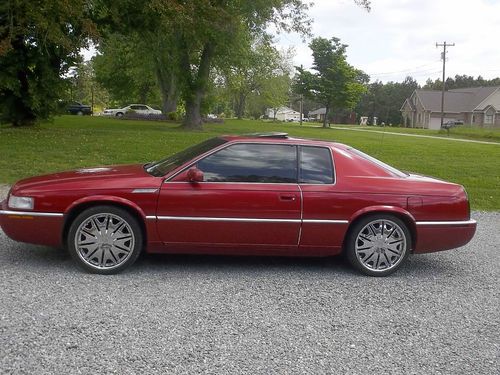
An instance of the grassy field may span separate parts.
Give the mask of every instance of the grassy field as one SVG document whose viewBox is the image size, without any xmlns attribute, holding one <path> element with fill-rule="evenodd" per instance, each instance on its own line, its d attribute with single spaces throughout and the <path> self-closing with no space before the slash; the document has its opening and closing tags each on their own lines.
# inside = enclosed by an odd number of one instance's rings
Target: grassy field
<svg viewBox="0 0 500 375">
<path fill-rule="evenodd" d="M 491 145 L 449 141 L 437 139 L 406 137 L 395 135 L 300 126 L 295 123 L 290 124 L 243 120 L 228 120 L 223 124 L 206 124 L 204 131 L 192 132 L 181 130 L 178 124 L 169 124 L 154 122 L 121 120 L 95 117 L 62 116 L 49 123 L 32 128 L 14 129 L 10 127 L 0 127 L 0 183 L 12 183 L 23 177 L 84 166 L 142 162 L 156 160 L 205 139 L 221 134 L 235 134 L 272 131 L 285 131 L 294 136 L 334 140 L 351 145 L 403 170 L 434 176 L 462 184 L 467 188 L 474 209 L 491 210 L 500 210 L 500 145 Z M 399 129 L 386 127 L 387 130 Z"/>
<path fill-rule="evenodd" d="M 462 126 L 451 128 L 448 134 L 448 130 L 435 130 L 416 128 L 390 127 L 388 126 L 383 127 L 379 126 L 354 126 L 354 128 L 359 129 L 374 131 L 391 132 L 413 134 L 435 136 L 446 138 L 468 139 L 500 143 L 500 128 L 482 128 Z M 353 126 L 338 125 L 347 128 L 353 128 Z M 316 123 L 310 123 L 311 127 L 314 124 L 319 125 Z"/>
</svg>

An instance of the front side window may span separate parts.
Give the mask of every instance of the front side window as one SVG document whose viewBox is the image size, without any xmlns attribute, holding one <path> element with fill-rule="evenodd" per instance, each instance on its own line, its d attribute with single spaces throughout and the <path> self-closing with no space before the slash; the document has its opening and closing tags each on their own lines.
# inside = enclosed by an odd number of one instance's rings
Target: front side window
<svg viewBox="0 0 500 375">
<path fill-rule="evenodd" d="M 154 176 L 162 176 L 170 172 L 185 163 L 211 150 L 212 149 L 222 145 L 227 142 L 225 139 L 216 137 L 217 138 L 212 138 L 184 150 L 159 161 L 150 163 L 145 166 L 146 171 Z"/>
<path fill-rule="evenodd" d="M 237 144 L 228 147 L 205 158 L 197 163 L 197 168 L 204 172 L 204 182 L 239 182 L 262 183 L 297 183 L 297 162 L 296 147 L 292 145 L 260 144 Z"/>
<path fill-rule="evenodd" d="M 300 170 L 299 179 L 300 183 L 309 184 L 331 184 L 334 182 L 333 173 L 333 166 L 331 152 L 328 148 L 323 147 L 301 146 L 300 149 Z"/>
</svg>

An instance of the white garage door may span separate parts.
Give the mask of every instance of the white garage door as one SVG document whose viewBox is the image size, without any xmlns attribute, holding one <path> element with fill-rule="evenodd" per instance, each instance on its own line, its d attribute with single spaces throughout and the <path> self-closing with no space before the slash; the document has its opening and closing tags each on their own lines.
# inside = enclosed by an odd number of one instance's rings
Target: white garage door
<svg viewBox="0 0 500 375">
<path fill-rule="evenodd" d="M 441 125 L 441 121 L 440 117 L 431 117 L 429 125 L 429 129 L 439 130 Z M 445 123 L 448 121 L 454 121 L 454 119 L 452 118 L 446 118 L 445 116 L 443 123 Z"/>
</svg>

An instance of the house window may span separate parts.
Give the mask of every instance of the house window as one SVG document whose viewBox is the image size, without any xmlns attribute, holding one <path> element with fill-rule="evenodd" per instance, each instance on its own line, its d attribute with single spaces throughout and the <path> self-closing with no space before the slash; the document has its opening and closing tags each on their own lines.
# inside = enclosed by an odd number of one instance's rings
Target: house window
<svg viewBox="0 0 500 375">
<path fill-rule="evenodd" d="M 487 124 L 493 124 L 494 116 L 494 114 L 485 114 L 485 118 L 484 123 Z"/>
</svg>

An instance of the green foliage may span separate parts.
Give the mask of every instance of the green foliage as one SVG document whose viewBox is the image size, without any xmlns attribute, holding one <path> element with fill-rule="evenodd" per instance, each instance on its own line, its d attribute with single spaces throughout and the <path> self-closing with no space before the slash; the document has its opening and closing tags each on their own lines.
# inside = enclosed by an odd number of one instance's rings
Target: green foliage
<svg viewBox="0 0 500 375">
<path fill-rule="evenodd" d="M 393 124 L 401 124 L 402 118 L 400 109 L 406 98 L 410 97 L 414 90 L 420 88 L 418 82 L 411 77 L 406 77 L 403 82 L 392 82 L 384 83 L 377 81 L 368 85 L 368 91 L 362 97 L 356 108 L 356 112 L 361 116 L 368 116 L 371 120 L 374 116 L 378 118 L 378 123 Z"/>
<path fill-rule="evenodd" d="M 454 89 L 474 87 L 500 86 L 500 78 L 496 78 L 489 80 L 485 79 L 479 75 L 476 79 L 472 76 L 464 75 L 455 75 L 454 79 L 450 77 L 446 79 L 446 90 Z M 428 79 L 423 87 L 425 89 L 438 90 L 442 90 L 442 80 L 438 79 L 434 81 L 432 79 Z"/>
<path fill-rule="evenodd" d="M 353 109 L 366 89 L 364 85 L 367 75 L 349 65 L 346 60 L 346 51 L 347 45 L 342 44 L 338 38 L 325 39 L 325 38 L 318 37 L 313 39 L 309 46 L 312 51 L 314 61 L 312 69 L 314 72 L 307 71 L 301 67 L 297 67 L 298 72 L 295 83 L 295 91 L 300 94 L 304 95 L 326 107 L 326 111 L 324 122 L 325 128 L 328 117 L 329 110 L 333 108 L 336 110 Z"/>
<path fill-rule="evenodd" d="M 210 84 L 210 76 L 212 69 L 239 65 L 245 58 L 244 51 L 250 47 L 253 36 L 265 34 L 267 27 L 271 24 L 282 30 L 292 30 L 304 33 L 309 30 L 309 20 L 306 14 L 309 5 L 301 0 L 276 0 L 266 1 L 262 0 L 237 2 L 217 2 L 206 0 L 193 0 L 188 2 L 175 0 L 163 1 L 152 1 L 152 5 L 175 35 L 175 39 L 178 43 L 179 81 L 182 97 L 186 104 L 186 115 L 183 126 L 190 128 L 201 128 L 201 119 L 202 103 L 206 97 Z"/>
<path fill-rule="evenodd" d="M 93 61 L 78 62 L 75 67 L 70 71 L 68 81 L 69 83 L 66 95 L 66 102 L 80 102 L 89 105 L 93 104 L 94 108 L 94 113 L 106 107 L 110 100 L 108 92 L 96 81 L 94 68 L 93 67 Z"/>
<path fill-rule="evenodd" d="M 156 78 L 154 74 L 154 68 L 153 59 L 151 55 L 151 49 L 146 46 L 141 37 L 136 34 L 132 34 L 125 36 L 115 33 L 109 35 L 100 43 L 99 52 L 92 60 L 95 70 L 96 79 L 109 93 L 113 102 L 119 105 L 126 105 L 132 102 L 152 104 L 158 104 L 160 101 L 160 94 L 156 84 Z"/>
<path fill-rule="evenodd" d="M 58 100 L 62 97 L 67 86 L 64 77 L 69 70 L 80 59 L 78 51 L 87 44 L 88 38 L 95 36 L 94 24 L 91 20 L 91 9 L 86 0 L 56 0 L 41 3 L 29 0 L 18 0 L 0 2 L 0 121 L 10 123 L 16 126 L 35 124 L 38 120 L 48 118 L 57 111 Z"/>
<path fill-rule="evenodd" d="M 241 118 L 244 116 L 249 105 L 253 116 L 258 112 L 260 116 L 264 111 L 266 107 L 278 107 L 285 104 L 288 98 L 290 89 L 290 76 L 292 68 L 292 51 L 287 51 L 279 52 L 272 44 L 272 40 L 267 37 L 259 37 L 247 51 L 239 64 L 230 66 L 223 71 L 223 84 L 227 89 L 229 97 L 233 104 L 234 111 L 237 117 Z"/>
</svg>

